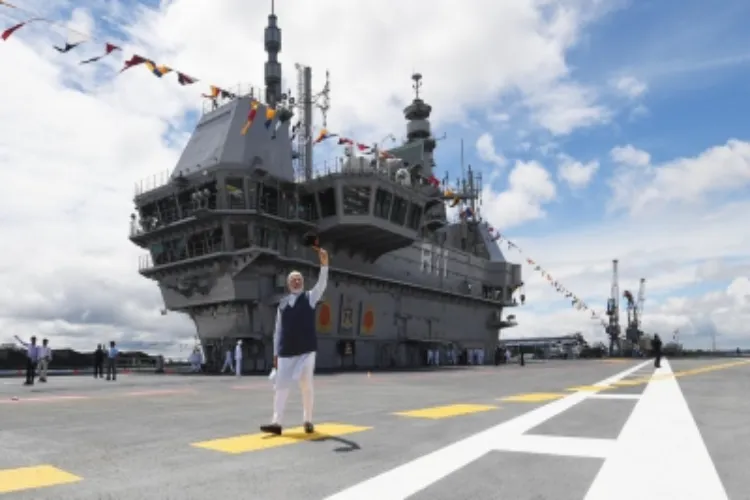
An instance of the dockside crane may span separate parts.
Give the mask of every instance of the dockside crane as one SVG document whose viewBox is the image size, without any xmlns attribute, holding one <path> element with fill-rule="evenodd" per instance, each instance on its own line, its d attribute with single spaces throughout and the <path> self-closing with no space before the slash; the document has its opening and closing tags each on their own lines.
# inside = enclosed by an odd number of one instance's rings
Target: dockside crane
<svg viewBox="0 0 750 500">
<path fill-rule="evenodd" d="M 622 294 L 627 301 L 627 314 L 628 322 L 626 330 L 626 338 L 635 345 L 638 345 L 643 335 L 641 328 L 642 317 L 645 298 L 645 278 L 641 278 L 637 299 L 635 299 L 630 291 L 627 290 Z"/>
<path fill-rule="evenodd" d="M 605 330 L 609 337 L 609 355 L 613 356 L 616 348 L 618 354 L 622 354 L 621 340 L 620 342 L 621 328 L 619 322 L 619 289 L 618 266 L 618 259 L 613 259 L 613 267 L 611 291 L 611 295 L 607 302 L 607 313 L 609 322 Z"/>
</svg>

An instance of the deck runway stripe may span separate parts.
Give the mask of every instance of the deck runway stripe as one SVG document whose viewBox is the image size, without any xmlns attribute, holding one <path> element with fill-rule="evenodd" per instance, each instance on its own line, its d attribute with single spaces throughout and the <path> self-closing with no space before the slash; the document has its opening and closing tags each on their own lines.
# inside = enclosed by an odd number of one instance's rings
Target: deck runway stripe
<svg viewBox="0 0 750 500">
<path fill-rule="evenodd" d="M 74 475 L 50 465 L 39 465 L 41 466 L 25 467 L 21 468 L 0 470 L 0 494 L 5 493 L 17 492 L 32 489 L 74 483 L 82 480 L 82 478 Z"/>
<path fill-rule="evenodd" d="M 312 434 L 305 434 L 303 427 L 285 429 L 281 437 L 263 433 L 251 434 L 194 443 L 190 446 L 232 454 L 238 454 L 290 445 L 308 441 L 323 441 L 329 438 L 333 438 L 369 430 L 372 428 L 335 423 L 316 424 L 316 432 Z"/>
<path fill-rule="evenodd" d="M 557 393 L 527 393 L 523 394 L 501 398 L 500 400 L 504 402 L 522 402 L 526 403 L 547 402 L 562 398 L 567 394 Z"/>
<path fill-rule="evenodd" d="M 573 392 L 597 392 L 608 389 L 612 386 L 601 386 L 593 385 L 591 386 L 582 386 L 572 387 L 565 390 Z"/>
<path fill-rule="evenodd" d="M 467 404 L 456 404 L 450 405 L 433 407 L 394 413 L 394 415 L 416 418 L 434 419 L 434 420 L 454 417 L 456 416 L 467 415 L 497 409 L 497 406 L 489 405 Z"/>
</svg>

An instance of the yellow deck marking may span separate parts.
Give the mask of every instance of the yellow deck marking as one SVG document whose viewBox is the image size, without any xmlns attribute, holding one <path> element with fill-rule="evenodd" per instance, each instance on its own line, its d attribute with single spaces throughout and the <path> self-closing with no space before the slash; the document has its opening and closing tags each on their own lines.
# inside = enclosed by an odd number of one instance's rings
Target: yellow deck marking
<svg viewBox="0 0 750 500">
<path fill-rule="evenodd" d="M 674 375 L 676 377 L 694 375 L 735 367 L 750 364 L 750 360 L 744 360 L 742 361 L 738 361 L 719 364 L 715 365 L 711 365 L 703 367 L 675 372 Z"/>
<path fill-rule="evenodd" d="M 597 392 L 611 388 L 611 386 L 579 386 L 573 387 L 567 389 L 568 391 L 575 392 Z"/>
<path fill-rule="evenodd" d="M 50 465 L 43 465 L 39 466 L 27 467 L 12 469 L 0 470 L 0 493 L 5 493 L 16 492 L 25 490 L 60 485 L 74 483 L 82 480 L 82 478 L 69 473 Z"/>
<path fill-rule="evenodd" d="M 316 432 L 309 434 L 305 433 L 303 427 L 285 429 L 282 435 L 278 436 L 262 433 L 244 435 L 194 443 L 191 446 L 232 454 L 237 454 L 279 447 L 312 440 L 323 440 L 330 437 L 337 437 L 364 431 L 371 429 L 371 427 L 364 427 L 335 423 L 316 424 Z"/>
<path fill-rule="evenodd" d="M 633 379 L 631 380 L 623 380 L 613 383 L 612 385 L 619 387 L 629 387 L 642 385 L 647 383 L 649 379 Z"/>
<path fill-rule="evenodd" d="M 418 418 L 435 419 L 440 419 L 453 417 L 463 415 L 472 414 L 497 409 L 497 406 L 487 405 L 465 404 L 452 405 L 442 406 L 395 413 L 395 415 Z"/>
<path fill-rule="evenodd" d="M 501 401 L 508 402 L 543 402 L 555 400 L 561 398 L 565 396 L 565 394 L 557 393 L 526 393 L 528 394 L 523 394 L 502 398 Z"/>
</svg>

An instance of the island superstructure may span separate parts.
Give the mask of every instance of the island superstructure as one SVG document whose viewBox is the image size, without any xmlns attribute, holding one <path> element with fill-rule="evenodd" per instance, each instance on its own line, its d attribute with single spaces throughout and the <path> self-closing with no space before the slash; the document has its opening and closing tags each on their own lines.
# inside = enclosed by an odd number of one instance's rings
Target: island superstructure
<svg viewBox="0 0 750 500">
<path fill-rule="evenodd" d="M 470 168 L 454 187 L 434 176 L 436 142 L 429 121 L 432 107 L 420 97 L 421 75 L 413 75 L 415 97 L 405 109 L 406 141 L 394 149 L 368 148 L 369 155 L 359 157 L 354 146 L 339 138 L 344 156 L 320 169 L 313 168 L 313 143 L 326 135 L 325 129 L 312 136 L 313 102 L 310 67 L 300 67 L 301 81 L 296 99 L 281 91 L 281 31 L 273 9 L 265 33 L 265 90 L 225 95 L 202 114 L 177 164 L 163 182 L 137 183 L 130 232 L 131 241 L 149 252 L 138 261 L 140 274 L 159 283 L 166 310 L 187 314 L 192 319 L 210 365 L 220 365 L 226 348 L 242 338 L 245 370 L 267 370 L 272 358 L 272 338 L 276 306 L 285 292 L 285 279 L 290 270 L 300 270 L 311 287 L 318 275 L 315 251 L 302 245 L 302 235 L 314 230 L 331 255 L 330 284 L 315 314 L 319 338 L 318 367 L 414 367 L 425 363 L 427 350 L 464 352 L 468 349 L 495 350 L 500 329 L 516 325 L 515 316 L 504 316 L 505 309 L 518 305 L 523 284 L 520 264 L 507 262 L 488 223 L 478 217 L 482 178 Z M 258 118 L 241 134 L 253 107 Z M 448 217 L 452 206 L 460 215 Z M 263 123 L 271 116 L 271 127 Z"/>
</svg>

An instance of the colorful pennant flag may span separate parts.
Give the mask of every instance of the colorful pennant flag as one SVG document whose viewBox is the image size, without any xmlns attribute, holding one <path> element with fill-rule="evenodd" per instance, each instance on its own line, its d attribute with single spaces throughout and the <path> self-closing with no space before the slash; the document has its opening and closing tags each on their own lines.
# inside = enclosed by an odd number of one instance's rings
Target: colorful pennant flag
<svg viewBox="0 0 750 500">
<path fill-rule="evenodd" d="M 190 85 L 197 82 L 198 80 L 182 73 L 181 72 L 177 72 L 178 78 L 178 83 L 183 86 Z"/>
<path fill-rule="evenodd" d="M 266 119 L 264 124 L 267 129 L 269 128 L 274 119 L 276 115 L 276 110 L 270 107 L 267 107 L 266 112 Z"/>
<path fill-rule="evenodd" d="M 17 31 L 28 24 L 42 19 L 34 18 L 23 22 L 19 23 L 8 28 L 0 34 L 0 38 L 4 41 L 6 41 Z"/>
<path fill-rule="evenodd" d="M 125 60 L 119 74 L 135 66 L 145 65 L 148 70 L 157 77 L 161 78 L 165 75 L 172 72 L 176 73 L 178 84 L 184 86 L 194 84 L 200 80 L 183 72 L 175 70 L 167 65 L 157 64 L 151 59 L 134 53 L 130 58 Z M 4 41 L 8 40 L 14 33 L 29 23 L 36 21 L 45 21 L 66 30 L 70 33 L 82 36 L 83 40 L 78 40 L 69 35 L 65 41 L 64 45 L 53 45 L 54 50 L 62 54 L 70 52 L 82 44 L 93 39 L 92 37 L 70 29 L 58 22 L 40 17 L 36 17 L 14 25 L 6 29 L 0 35 Z M 294 115 L 286 112 L 280 115 L 276 114 L 281 110 L 267 108 L 265 126 L 269 129 L 275 122 L 274 135 L 276 131 Z M 205 98 L 213 99 L 215 107 L 219 98 L 230 100 L 236 99 L 238 95 L 212 84 L 210 95 L 203 94 Z M 121 48 L 107 41 L 103 54 L 80 61 L 79 64 L 89 64 L 99 61 Z M 253 100 L 247 122 L 243 128 L 243 136 L 252 124 L 259 104 L 257 100 Z M 0 6 L 12 8 L 18 8 L 4 0 L 0 0 Z M 292 138 L 296 138 L 299 128 L 299 122 L 292 130 Z"/>
<path fill-rule="evenodd" d="M 84 42 L 80 42 L 74 43 L 66 42 L 64 46 L 62 47 L 54 46 L 52 47 L 61 53 L 66 53 L 77 47 L 83 43 Z"/>
<path fill-rule="evenodd" d="M 337 137 L 338 137 L 338 134 L 330 134 L 325 128 L 320 131 L 320 132 L 318 136 L 314 142 L 314 144 L 317 144 L 326 140 L 330 138 Z"/>
<path fill-rule="evenodd" d="M 552 275 L 545 270 L 532 259 L 526 256 L 526 261 L 530 266 L 534 266 L 534 270 L 540 273 L 555 290 L 563 295 L 567 299 L 571 299 L 571 304 L 576 310 L 587 311 L 591 313 L 591 319 L 598 320 L 606 328 L 606 323 L 603 318 L 604 316 L 590 308 L 586 303 L 570 291 L 564 286 L 552 277 Z M 523 250 L 517 245 L 503 236 L 491 226 L 488 225 L 488 230 L 492 236 L 492 241 L 502 240 L 506 243 L 509 249 L 513 249 L 524 255 Z"/>
<path fill-rule="evenodd" d="M 169 67 L 162 65 L 158 65 L 154 63 L 154 62 L 150 60 L 146 60 L 144 63 L 148 70 L 152 72 L 156 76 L 160 78 L 164 75 L 172 71 Z"/>
<path fill-rule="evenodd" d="M 148 62 L 148 60 L 138 55 L 133 55 L 129 60 L 125 61 L 124 66 L 120 71 L 121 73 L 132 67 Z"/>
<path fill-rule="evenodd" d="M 251 102 L 251 105 L 246 122 L 241 131 L 242 136 L 246 135 L 254 120 L 256 116 L 259 103 L 256 99 Z"/>
<path fill-rule="evenodd" d="M 113 52 L 121 50 L 119 47 L 110 43 L 105 43 L 105 53 L 99 56 L 94 57 L 86 60 L 81 61 L 79 64 L 87 64 L 91 63 L 96 62 L 109 55 Z"/>
</svg>

